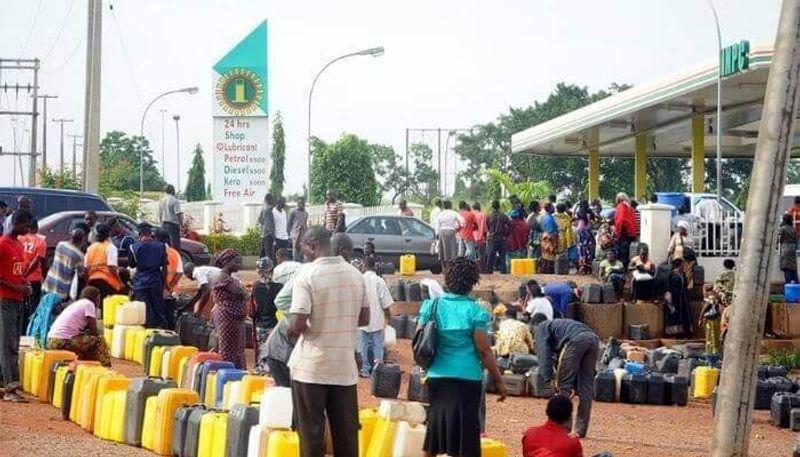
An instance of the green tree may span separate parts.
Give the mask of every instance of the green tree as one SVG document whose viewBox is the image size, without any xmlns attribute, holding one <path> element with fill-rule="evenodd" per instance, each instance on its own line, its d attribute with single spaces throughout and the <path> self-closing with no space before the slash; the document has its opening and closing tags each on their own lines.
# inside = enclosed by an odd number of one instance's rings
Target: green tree
<svg viewBox="0 0 800 457">
<path fill-rule="evenodd" d="M 587 88 L 560 82 L 544 102 L 537 101 L 525 108 L 511 108 L 492 122 L 475 126 L 470 133 L 458 136 L 456 152 L 467 164 L 459 177 L 464 183 L 464 190 L 469 198 L 498 197 L 500 191 L 497 182 L 487 179 L 482 170 L 492 168 L 508 174 L 514 181 L 547 181 L 554 191 L 575 194 L 586 190 L 588 183 L 588 160 L 584 157 L 547 157 L 516 154 L 511 155 L 511 135 L 550 120 L 627 89 L 628 85 L 613 84 L 606 89 L 591 93 Z M 616 192 L 623 191 L 633 193 L 633 159 L 617 158 L 603 158 L 601 162 L 601 180 L 600 193 L 604 199 L 611 200 Z M 648 176 L 653 190 L 683 190 L 687 184 L 684 179 L 687 163 L 684 159 L 649 159 Z"/>
<path fill-rule="evenodd" d="M 311 202 L 317 204 L 323 201 L 327 189 L 331 188 L 336 190 L 340 199 L 345 202 L 358 203 L 367 206 L 376 205 L 381 201 L 371 155 L 373 150 L 367 142 L 352 134 L 345 134 L 333 144 L 327 144 L 316 138 L 312 138 L 312 166 L 310 196 Z"/>
<path fill-rule="evenodd" d="M 82 186 L 80 180 L 72 175 L 71 171 L 56 169 L 50 169 L 48 166 L 39 170 L 39 182 L 41 187 L 46 188 L 60 189 L 79 190 Z"/>
<path fill-rule="evenodd" d="M 270 193 L 277 196 L 282 195 L 285 181 L 284 171 L 285 157 L 285 144 L 284 131 L 281 113 L 277 112 L 273 121 L 272 165 L 270 171 Z"/>
<path fill-rule="evenodd" d="M 409 159 L 411 168 L 407 174 L 407 188 L 406 192 L 407 196 L 427 206 L 431 204 L 434 198 L 438 195 L 439 185 L 439 173 L 432 167 L 433 159 L 433 153 L 431 149 L 427 144 L 421 143 L 414 143 L 409 148 Z"/>
<path fill-rule="evenodd" d="M 100 193 L 106 195 L 116 191 L 139 190 L 140 168 L 140 157 L 144 159 L 143 164 L 144 190 L 153 191 L 159 191 L 163 189 L 165 182 L 159 171 L 152 154 L 148 140 L 141 136 L 128 136 L 122 131 L 112 131 L 107 133 L 100 144 Z"/>
<path fill-rule="evenodd" d="M 206 200 L 205 165 L 203 155 L 203 151 L 201 146 L 198 142 L 195 149 L 191 167 L 188 174 L 188 180 L 185 191 L 185 197 L 189 202 Z"/>
<path fill-rule="evenodd" d="M 209 181 L 206 186 L 206 198 L 211 199 L 213 198 L 211 184 Z"/>
<path fill-rule="evenodd" d="M 377 144 L 369 145 L 372 149 L 372 165 L 376 176 L 378 180 L 378 186 L 381 195 L 389 195 L 393 204 L 396 201 L 397 197 L 406 193 L 408 186 L 408 177 L 400 157 L 391 146 Z"/>
</svg>

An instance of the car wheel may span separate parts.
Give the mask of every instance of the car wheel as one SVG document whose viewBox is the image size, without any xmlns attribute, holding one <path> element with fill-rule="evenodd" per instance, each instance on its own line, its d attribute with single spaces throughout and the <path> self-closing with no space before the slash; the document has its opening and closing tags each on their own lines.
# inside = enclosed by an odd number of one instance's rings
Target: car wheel
<svg viewBox="0 0 800 457">
<path fill-rule="evenodd" d="M 192 257 L 186 251 L 182 251 L 180 252 L 181 260 L 184 265 L 188 263 L 194 263 L 194 261 Z"/>
</svg>

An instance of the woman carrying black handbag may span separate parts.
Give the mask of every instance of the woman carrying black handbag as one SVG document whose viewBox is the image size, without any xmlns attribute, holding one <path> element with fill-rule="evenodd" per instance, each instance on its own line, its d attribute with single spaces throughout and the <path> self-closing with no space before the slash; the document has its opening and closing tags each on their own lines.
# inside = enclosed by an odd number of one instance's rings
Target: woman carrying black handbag
<svg viewBox="0 0 800 457">
<path fill-rule="evenodd" d="M 478 263 L 462 258 L 457 258 L 445 263 L 444 270 L 446 293 L 435 299 L 424 302 L 420 312 L 419 329 L 413 343 L 415 360 L 423 366 L 427 365 L 427 377 L 429 401 L 427 428 L 423 450 L 426 456 L 445 454 L 455 457 L 480 457 L 480 425 L 479 420 L 484 368 L 488 370 L 496 386 L 500 402 L 506 398 L 506 387 L 492 352 L 487 331 L 491 318 L 490 313 L 469 295 L 480 277 Z"/>
</svg>

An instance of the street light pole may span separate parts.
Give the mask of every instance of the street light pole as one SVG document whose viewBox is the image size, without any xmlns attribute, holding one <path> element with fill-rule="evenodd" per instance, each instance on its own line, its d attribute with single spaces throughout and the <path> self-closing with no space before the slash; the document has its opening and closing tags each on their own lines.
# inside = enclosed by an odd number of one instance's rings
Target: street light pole
<svg viewBox="0 0 800 457">
<path fill-rule="evenodd" d="M 143 113 L 140 124 L 140 136 L 144 139 L 143 127 L 144 129 L 144 123 L 147 113 L 150 108 L 156 101 L 165 96 L 176 93 L 182 93 L 195 94 L 200 90 L 196 87 L 187 87 L 185 88 L 168 91 L 161 94 L 156 97 L 148 104 Z M 140 174 L 140 180 L 139 199 L 142 200 L 143 196 L 143 187 L 144 183 L 143 174 L 143 149 L 140 149 L 140 164 L 139 168 Z"/>
<path fill-rule="evenodd" d="M 162 164 L 162 176 L 166 180 L 165 167 L 166 154 L 165 151 L 165 117 L 166 109 L 160 109 L 161 117 L 161 148 L 162 156 L 161 160 Z"/>
<path fill-rule="evenodd" d="M 708 4 L 713 14 L 716 30 L 718 45 L 718 64 L 717 87 L 717 105 L 716 128 L 716 168 L 717 190 L 717 196 L 718 204 L 721 199 L 722 191 L 722 158 L 721 145 L 722 135 L 721 131 L 722 101 L 721 97 L 722 91 L 721 85 L 722 83 L 722 48 L 721 31 L 717 12 L 712 0 L 708 0 Z"/>
<path fill-rule="evenodd" d="M 177 168 L 177 194 L 180 195 L 181 184 L 180 179 L 181 170 L 180 165 L 180 161 L 181 157 L 180 152 L 180 136 L 179 125 L 180 115 L 177 114 L 172 117 L 175 122 L 176 128 L 176 146 Z"/>
<path fill-rule="evenodd" d="M 311 143 L 311 124 L 312 102 L 314 89 L 318 79 L 325 70 L 333 64 L 339 61 L 356 56 L 367 56 L 380 57 L 384 52 L 384 47 L 375 47 L 356 52 L 343 55 L 336 58 L 330 61 L 323 66 L 316 75 L 312 83 L 308 98 L 308 128 L 307 132 L 308 154 L 308 158 L 307 187 L 306 192 L 310 195 L 312 158 Z"/>
</svg>

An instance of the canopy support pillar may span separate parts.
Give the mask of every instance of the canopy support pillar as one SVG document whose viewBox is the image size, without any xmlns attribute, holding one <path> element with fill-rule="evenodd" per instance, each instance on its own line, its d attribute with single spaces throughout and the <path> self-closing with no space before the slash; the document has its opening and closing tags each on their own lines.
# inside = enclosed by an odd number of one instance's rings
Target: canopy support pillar
<svg viewBox="0 0 800 457">
<path fill-rule="evenodd" d="M 705 117 L 702 113 L 692 117 L 692 148 L 691 157 L 692 179 L 692 193 L 700 193 L 704 192 L 705 168 Z"/>
<path fill-rule="evenodd" d="M 599 131 L 596 127 L 591 130 L 589 143 L 588 156 L 588 200 L 592 201 L 595 199 L 599 199 L 599 177 L 600 163 L 598 141 L 599 143 Z"/>
<path fill-rule="evenodd" d="M 646 196 L 646 180 L 647 158 L 647 145 L 648 137 L 644 134 L 638 134 L 635 138 L 635 155 L 634 170 L 635 174 L 634 179 L 634 195 L 632 198 L 638 200 Z"/>
</svg>

